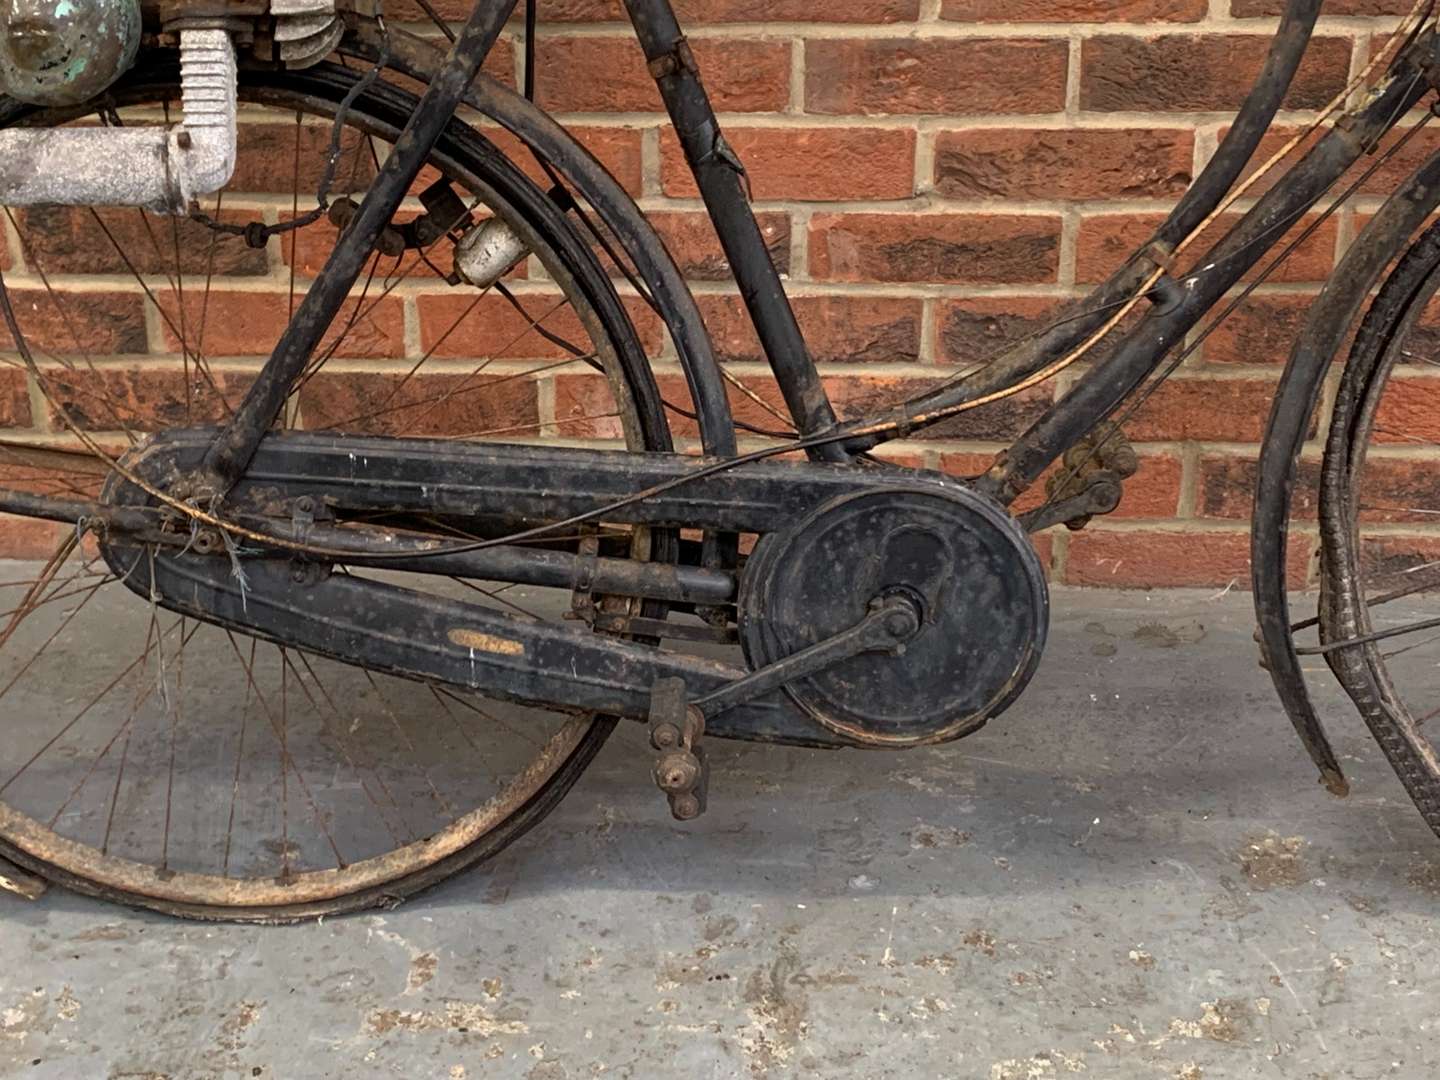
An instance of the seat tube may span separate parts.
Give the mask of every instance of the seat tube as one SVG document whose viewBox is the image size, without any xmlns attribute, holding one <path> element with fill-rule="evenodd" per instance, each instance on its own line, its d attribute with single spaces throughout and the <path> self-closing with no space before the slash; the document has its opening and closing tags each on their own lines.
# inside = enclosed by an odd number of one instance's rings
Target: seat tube
<svg viewBox="0 0 1440 1080">
<path fill-rule="evenodd" d="M 836 417 L 749 203 L 743 167 L 722 134 L 712 106 L 702 84 L 695 61 L 668 0 L 624 0 L 630 18 L 726 256 L 759 339 L 799 433 L 804 437 L 824 434 L 836 427 Z M 850 457 L 838 442 L 810 448 L 807 453 L 815 460 L 846 461 Z"/>
</svg>

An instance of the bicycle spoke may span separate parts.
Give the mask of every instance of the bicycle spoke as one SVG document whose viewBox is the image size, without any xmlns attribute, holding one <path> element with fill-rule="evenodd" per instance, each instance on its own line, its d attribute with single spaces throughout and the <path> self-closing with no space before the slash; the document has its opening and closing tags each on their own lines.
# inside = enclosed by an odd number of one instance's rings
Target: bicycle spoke
<svg viewBox="0 0 1440 1080">
<path fill-rule="evenodd" d="M 341 753 L 378 818 L 389 833 L 394 843 L 399 845 L 414 839 L 416 834 L 409 832 L 403 839 L 394 829 L 393 825 L 369 787 L 349 746 L 349 741 L 344 734 L 344 721 L 333 699 L 304 653 L 298 653 L 304 668 L 314 682 L 336 726 L 332 727 L 322 722 L 340 747 Z M 366 768 L 392 807 L 398 809 L 399 805 L 372 761 Z M 286 662 L 310 704 L 317 714 L 321 713 L 320 707 L 287 655 Z"/>
</svg>

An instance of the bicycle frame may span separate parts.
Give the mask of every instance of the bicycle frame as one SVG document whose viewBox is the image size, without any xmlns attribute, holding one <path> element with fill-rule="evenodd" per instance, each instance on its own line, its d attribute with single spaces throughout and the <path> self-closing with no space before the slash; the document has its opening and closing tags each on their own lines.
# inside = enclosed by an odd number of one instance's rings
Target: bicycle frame
<svg viewBox="0 0 1440 1080">
<path fill-rule="evenodd" d="M 1008 505 L 1051 464 L 1121 406 L 1208 311 L 1305 215 L 1340 176 L 1431 88 L 1419 70 L 1393 75 L 1385 90 L 1348 124 L 1331 131 L 1200 260 L 1205 269 L 1178 282 L 1166 271 L 1171 251 L 1215 209 L 1248 161 L 1276 112 L 1303 55 L 1319 10 L 1321 0 L 1290 0 L 1260 78 L 1214 158 L 1147 245 L 1081 303 L 1082 314 L 1024 344 L 974 377 L 961 378 L 877 415 L 838 422 L 748 201 L 742 164 L 728 146 L 669 0 L 626 0 L 626 8 L 730 265 L 754 328 L 808 456 L 815 460 L 848 461 L 854 454 L 934 424 L 1074 350 L 1105 322 L 1110 311 L 1152 281 L 1151 309 L 1108 359 L 1094 367 L 1032 424 L 976 486 Z M 234 483 L 278 414 L 288 390 L 358 276 L 380 230 L 385 226 L 510 16 L 517 0 L 477 4 L 406 130 L 249 394 L 206 461 L 203 489 L 221 493 Z"/>
<path fill-rule="evenodd" d="M 517 492 L 546 488 L 546 504 L 527 509 L 529 516 L 548 519 L 613 510 L 622 499 L 629 509 L 615 520 L 704 528 L 708 535 L 760 530 L 791 515 L 779 511 L 756 520 L 737 507 L 736 493 L 747 484 L 776 487 L 772 505 L 785 506 L 785 491 L 864 484 L 867 471 L 838 468 L 866 449 L 929 426 L 1067 358 L 1113 318 L 1112 310 L 1145 294 L 1150 309 L 1108 358 L 1096 364 L 1018 438 L 989 471 L 969 486 L 1008 505 L 1052 463 L 1125 403 L 1206 314 L 1433 85 L 1435 36 L 1428 31 L 1409 42 L 1380 88 L 1332 129 L 1197 262 L 1203 269 L 1180 280 L 1168 272 L 1172 251 L 1215 212 L 1269 127 L 1308 43 L 1321 0 L 1290 0 L 1262 76 L 1214 158 L 1149 243 L 1085 301 L 1080 315 L 1015 348 L 994 365 L 872 416 L 837 420 L 749 205 L 742 166 L 726 143 L 669 0 L 625 0 L 629 14 L 800 438 L 783 449 L 805 449 L 813 464 L 746 471 L 733 455 L 733 436 L 710 438 L 705 449 L 724 458 L 696 470 L 691 459 L 524 447 L 494 458 L 474 451 L 454 466 L 475 470 L 445 512 L 471 516 L 513 510 Z M 220 435 L 194 451 L 188 486 L 174 490 L 187 499 L 221 496 L 243 483 L 289 393 L 445 127 L 449 123 L 517 2 L 497 0 L 477 6 L 443 62 L 432 74 L 420 103 L 256 381 Z M 727 594 L 726 566 L 710 558 L 682 583 L 667 566 L 635 567 L 636 595 L 701 602 Z M 580 657 L 628 657 L 626 663 L 645 672 L 623 680 L 626 696 L 568 699 L 571 705 L 636 716 L 656 662 L 614 643 L 587 653 L 571 643 Z M 562 701 L 563 673 L 528 662 L 495 668 L 497 684 L 548 682 L 545 693 L 515 691 L 521 698 Z M 95 508 L 0 491 L 0 509 L 73 521 L 95 515 Z M 742 736 L 816 741 L 775 719 L 734 716 L 734 731 Z M 1317 765 L 1339 772 L 1322 731 L 1297 717 L 1296 726 Z M 417 552 L 411 568 L 448 572 L 435 551 Z M 722 676 L 669 659 L 696 686 Z M 395 551 L 356 549 L 347 556 L 373 555 L 400 569 Z M 710 383 L 711 398 L 696 405 L 713 422 L 721 418 Z M 197 616 L 236 606 L 217 594 Z M 236 626 L 256 625 L 244 612 L 230 616 Z M 567 468 L 572 480 L 556 483 L 556 472 Z M 637 500 L 657 483 L 668 489 Z M 530 482 L 544 469 L 546 484 Z"/>
</svg>

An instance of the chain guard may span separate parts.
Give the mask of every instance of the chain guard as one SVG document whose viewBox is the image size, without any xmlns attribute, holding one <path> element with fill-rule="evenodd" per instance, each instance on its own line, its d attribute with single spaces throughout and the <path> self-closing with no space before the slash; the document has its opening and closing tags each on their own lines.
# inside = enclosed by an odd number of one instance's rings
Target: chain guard
<svg viewBox="0 0 1440 1080">
<path fill-rule="evenodd" d="M 747 566 L 739 599 L 740 637 L 752 669 L 771 664 L 857 624 L 874 598 L 901 591 L 919 601 L 924 614 L 924 629 L 897 654 L 865 653 L 787 685 L 786 692 L 802 710 L 832 731 L 863 745 L 895 748 L 950 740 L 973 732 L 1013 701 L 1028 683 L 1042 653 L 1048 625 L 1048 591 L 1037 554 L 1019 525 L 996 503 L 959 487 L 944 492 L 929 488 L 860 492 L 829 500 L 791 528 L 763 536 Z"/>
</svg>

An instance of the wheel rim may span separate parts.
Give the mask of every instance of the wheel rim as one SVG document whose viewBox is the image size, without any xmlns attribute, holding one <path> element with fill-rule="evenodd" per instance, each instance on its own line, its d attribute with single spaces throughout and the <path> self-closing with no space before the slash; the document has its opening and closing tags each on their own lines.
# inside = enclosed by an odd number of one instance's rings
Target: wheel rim
<svg viewBox="0 0 1440 1080">
<path fill-rule="evenodd" d="M 1423 369 L 1440 361 L 1434 346 L 1437 321 L 1429 308 L 1440 286 L 1440 233 L 1432 228 L 1404 257 L 1375 299 L 1345 372 L 1327 445 L 1321 508 L 1326 563 L 1321 614 L 1328 661 L 1367 719 L 1385 725 L 1377 730 L 1388 753 L 1399 756 L 1403 775 L 1411 783 L 1410 768 L 1424 763 L 1440 775 L 1440 762 L 1422 729 L 1440 714 L 1434 671 L 1440 639 L 1440 535 L 1440 503 L 1427 488 L 1435 471 L 1434 451 L 1440 451 L 1440 428 L 1417 426 L 1412 401 L 1431 378 Z"/>
<path fill-rule="evenodd" d="M 370 698 L 371 715 L 364 722 L 357 708 L 317 672 L 320 661 L 290 649 L 278 651 L 279 688 L 267 695 L 258 685 L 255 643 L 176 617 L 162 621 L 154 610 L 140 616 L 134 632 L 146 635 L 139 665 L 132 660 L 127 677 L 114 685 L 133 691 L 127 711 L 84 704 L 86 693 L 73 694 L 93 735 L 77 738 L 79 728 L 55 737 L 29 759 L 18 744 L 9 756 L 0 754 L 0 840 L 26 863 L 60 870 L 64 875 L 143 903 L 151 901 L 227 909 L 273 909 L 320 904 L 403 882 L 446 860 L 452 861 L 496 831 L 560 778 L 566 764 L 584 754 L 609 731 L 610 722 L 589 717 L 553 718 L 527 731 L 529 745 L 493 770 L 495 791 L 486 799 L 469 793 L 479 784 L 454 762 L 435 759 L 467 742 L 481 756 L 474 740 L 435 736 L 435 745 L 417 746 L 417 731 L 399 714 L 417 707 L 412 698 L 399 707 L 375 676 L 345 669 L 352 698 Z M 459 312 L 430 328 L 422 318 L 416 343 L 414 310 L 424 309 L 432 293 L 416 284 L 417 275 L 434 271 L 418 259 L 383 281 L 380 298 L 402 295 L 404 348 L 391 356 L 385 326 L 366 307 L 379 270 L 377 257 L 352 300 L 349 329 L 322 345 L 321 362 L 307 377 L 306 387 L 333 376 L 353 391 L 312 406 L 302 392 L 286 411 L 285 422 L 385 434 L 431 434 L 416 424 L 415 417 L 452 416 L 460 399 L 480 400 L 472 385 L 484 386 L 490 399 L 528 401 L 515 387 L 534 393 L 535 411 L 478 429 L 442 431 L 449 437 L 491 438 L 546 437 L 606 438 L 637 449 L 655 441 L 654 426 L 638 410 L 615 346 L 595 309 L 577 279 L 588 267 L 572 257 L 568 262 L 530 226 L 516 207 L 452 156 L 440 152 L 431 162 L 466 188 L 468 197 L 483 198 L 485 209 L 507 218 L 527 239 L 531 254 L 523 279 L 502 286 L 511 332 L 503 335 L 504 319 L 491 326 L 492 351 L 478 365 L 488 378 L 477 379 L 473 364 L 457 366 L 454 343 L 478 308 L 473 289 L 462 299 L 438 293 Z M 115 278 L 133 277 L 129 290 L 145 298 L 147 339 L 170 346 L 170 361 L 178 352 L 185 386 L 185 420 L 192 422 L 199 411 L 225 402 L 232 380 L 238 389 L 259 363 L 214 362 L 216 353 L 204 338 L 223 325 L 234 282 L 216 279 L 216 264 L 244 275 L 259 268 L 237 242 L 212 239 L 203 256 L 182 241 L 177 223 L 155 218 L 135 238 L 150 241 L 155 256 L 167 248 L 155 225 L 167 225 L 174 260 L 171 274 L 150 273 L 150 251 L 126 244 L 115 223 L 90 211 L 108 248 L 106 265 Z M 193 639 L 201 633 L 222 639 L 213 643 L 221 654 L 230 651 L 240 670 L 226 695 L 210 687 L 210 705 L 226 697 L 233 712 L 236 698 L 244 698 L 233 774 L 214 767 L 210 787 L 219 805 L 229 796 L 229 826 L 222 849 L 203 853 L 220 873 L 204 872 L 203 859 L 177 852 L 177 808 L 185 799 L 176 796 L 176 764 L 184 698 L 205 675 L 196 678 Z M 101 586 L 121 591 L 125 586 L 93 579 L 85 546 L 69 538 L 56 549 L 57 558 L 38 577 L 0 582 L 0 694 L 23 698 L 15 690 L 22 678 L 40 684 L 59 675 L 30 656 L 37 635 L 43 643 L 36 658 L 52 645 L 75 639 L 80 631 L 73 621 L 89 607 Z M 151 405 L 122 381 L 119 394 L 112 384 L 121 368 L 79 347 L 88 342 L 70 326 L 76 359 L 49 346 L 49 357 L 64 360 L 53 383 L 31 376 L 31 396 L 39 389 L 42 402 L 71 429 L 77 416 L 113 444 L 138 434 L 125 422 L 127 406 L 137 417 Z M 295 802 L 282 807 L 277 844 L 268 865 L 260 850 L 262 841 L 276 841 L 275 829 L 260 824 L 251 829 L 255 843 L 245 862 L 235 858 L 235 819 L 246 759 L 246 725 L 251 725 L 251 752 L 269 729 L 278 766 L 270 783 Z M 54 311 L 30 310 L 31 324 L 43 338 L 47 313 L 51 323 L 67 324 L 55 285 L 82 278 L 98 298 L 93 309 L 105 313 L 105 286 L 115 283 L 101 275 L 67 273 L 66 258 L 83 258 L 74 252 L 62 252 L 61 269 L 45 268 L 43 246 L 25 244 L 27 216 L 6 210 L 7 250 L 20 254 L 5 265 L 12 291 L 38 277 L 40 294 L 50 299 Z M 373 808 L 377 832 L 388 832 L 390 840 L 371 841 L 384 847 L 351 857 L 334 836 L 338 801 L 322 806 L 295 742 L 302 734 L 329 754 L 337 778 L 344 774 L 356 805 L 367 799 Z M 130 768 L 130 784 L 141 766 L 133 755 L 147 746 L 155 782 L 166 786 L 161 857 L 136 858 L 116 853 L 114 821 Z M 355 760 L 356 733 L 387 726 L 394 729 L 392 743 L 408 750 L 423 767 L 404 778 L 412 794 L 429 795 L 437 807 L 449 803 L 449 809 L 432 814 L 434 827 L 407 820 L 403 794 L 389 789 L 383 771 L 401 772 L 391 759 L 381 760 L 372 744 L 368 761 Z M 85 837 L 76 821 L 77 795 L 64 799 L 49 819 L 35 810 L 45 797 L 33 782 L 41 762 L 51 765 L 44 778 L 51 786 L 62 771 L 68 781 L 79 776 L 79 792 L 102 809 L 105 801 L 94 799 L 111 773 L 114 781 L 101 843 Z M 286 317 L 318 257 L 313 236 L 301 229 L 271 240 L 263 251 L 268 260 L 263 269 L 286 284 L 276 291 L 289 299 Z M 364 179 L 381 160 L 376 141 L 392 135 L 399 125 L 364 110 L 369 99 L 362 99 L 351 119 L 359 134 L 354 147 L 345 147 L 353 171 L 346 189 L 359 195 Z M 333 102 L 266 83 L 262 77 L 242 79 L 242 99 L 252 105 L 294 114 L 333 111 Z M 541 590 L 485 589 L 485 583 L 469 583 L 463 590 L 468 598 L 479 588 L 489 606 L 532 613 L 557 599 Z M 202 208 L 220 221 L 235 213 L 258 212 L 271 223 L 283 220 L 286 208 L 267 191 L 265 200 L 217 198 Z M 329 126 L 310 125 L 297 118 L 291 126 L 295 148 L 289 213 L 306 211 L 300 147 L 315 142 L 317 129 L 328 139 Z M 484 711 L 446 688 L 421 687 L 437 719 L 442 713 L 461 735 L 466 729 L 456 715 Z M 575 393 L 576 406 L 544 416 L 542 396 L 549 394 L 553 411 L 562 380 L 578 368 L 585 374 L 583 393 Z M 609 539 L 635 557 L 645 557 L 650 540 L 640 532 Z M 405 387 L 420 384 L 422 371 L 449 379 L 440 392 L 405 395 Z M 492 710 L 483 716 L 493 732 L 534 721 L 532 709 L 524 717 L 494 715 Z M 42 487 L 35 472 L 11 464 L 8 479 L 14 486 Z M 310 847 L 296 838 L 307 804 L 314 820 Z M 139 737 L 139 714 L 161 714 L 148 742 Z M 309 865 L 313 849 L 331 848 L 334 866 Z M 49 490 L 58 491 L 77 486 L 74 477 L 50 476 Z M 355 78 L 332 68 L 311 77 L 343 81 Z M 199 262 L 204 264 L 201 299 L 196 299 L 193 279 Z M 535 310 L 527 305 L 558 295 L 565 303 Z M 471 802 L 462 809 L 446 798 L 463 789 Z M 306 725 L 292 719 L 304 706 L 313 714 Z M 358 341 L 360 357 L 346 357 L 347 341 Z M 55 764 L 63 750 L 71 751 L 67 770 Z M 93 832 L 102 825 L 94 813 L 83 824 Z M 66 431 L 32 442 L 64 442 Z M 196 846 L 218 847 L 211 837 L 198 836 Z M 441 791 L 434 778 L 443 772 L 451 787 Z M 599 404 L 602 384 L 610 393 L 609 405 Z M 357 327 L 370 333 L 368 340 L 348 333 Z M 379 389 L 352 390 L 370 379 Z M 91 382 L 69 377 L 78 372 L 99 379 Z M 514 334 L 516 313 L 524 325 L 522 334 Z M 21 615 L 25 598 L 39 602 Z M 401 427 L 394 417 L 408 413 L 409 423 Z M 500 355 L 528 337 L 512 356 Z M 425 253 L 433 263 L 441 254 L 433 249 Z M 217 748 L 210 766 L 226 756 Z M 247 122 L 257 125 L 259 118 L 252 109 Z M 597 364 L 604 370 L 599 377 L 589 370 Z M 88 756 L 78 753 L 89 738 Z M 51 727 L 64 727 L 61 713 Z M 435 526 L 453 532 L 453 522 Z M 77 575 L 71 569 L 78 563 L 84 573 Z M 164 112 L 150 121 L 166 122 Z M 284 325 L 272 312 L 271 324 Z M 170 736 L 166 761 L 166 722 Z M 187 688 L 185 665 L 192 671 Z M 7 461 L 0 447 L 0 468 Z M 275 129 L 265 133 L 274 144 Z M 52 625 L 39 618 L 43 610 Z M 6 667 L 7 648 L 13 658 Z M 76 684 L 87 682 L 77 673 Z"/>
</svg>

